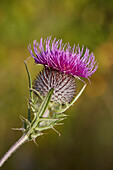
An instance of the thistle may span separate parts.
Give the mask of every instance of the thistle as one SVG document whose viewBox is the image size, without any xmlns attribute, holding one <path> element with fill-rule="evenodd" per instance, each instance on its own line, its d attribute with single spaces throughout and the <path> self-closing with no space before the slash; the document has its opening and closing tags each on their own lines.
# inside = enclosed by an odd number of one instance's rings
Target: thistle
<svg viewBox="0 0 113 170">
<path fill-rule="evenodd" d="M 86 48 L 85 52 L 83 54 L 84 48 L 83 46 L 81 51 L 78 45 L 75 49 L 75 44 L 71 49 L 69 43 L 63 45 L 62 40 L 56 41 L 56 37 L 52 42 L 51 37 L 46 37 L 48 38 L 43 41 L 42 37 L 38 44 L 35 39 L 33 46 L 33 50 L 31 49 L 31 45 L 29 45 L 28 49 L 36 64 L 42 64 L 44 67 L 42 71 L 37 75 L 33 82 L 32 81 L 29 70 L 27 65 L 27 61 L 24 61 L 27 72 L 29 83 L 29 91 L 30 97 L 28 101 L 28 120 L 21 116 L 21 119 L 23 123 L 23 127 L 18 130 L 22 130 L 23 134 L 21 138 L 16 142 L 2 158 L 0 161 L 0 168 L 5 161 L 9 158 L 14 151 L 27 141 L 33 140 L 36 143 L 35 139 L 39 136 L 43 135 L 44 130 L 51 129 L 51 128 L 57 132 L 54 127 L 60 125 L 60 122 L 67 118 L 67 115 L 63 113 L 78 99 L 86 87 L 86 82 L 83 87 L 77 94 L 76 83 L 77 78 L 83 82 L 85 81 L 80 78 L 85 78 L 89 80 L 89 78 L 97 69 L 98 65 L 93 54 L 94 53 L 89 54 L 89 49 Z M 31 114 L 33 114 L 33 118 L 31 118 Z"/>
</svg>

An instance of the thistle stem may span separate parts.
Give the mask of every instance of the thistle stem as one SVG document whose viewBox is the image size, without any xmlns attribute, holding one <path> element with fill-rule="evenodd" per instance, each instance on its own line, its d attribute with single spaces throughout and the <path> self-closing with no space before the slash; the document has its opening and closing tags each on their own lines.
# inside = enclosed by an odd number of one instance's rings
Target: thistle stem
<svg viewBox="0 0 113 170">
<path fill-rule="evenodd" d="M 28 140 L 28 136 L 27 135 L 23 135 L 12 147 L 7 151 L 9 152 L 5 152 L 7 153 L 1 158 L 0 163 L 0 167 L 2 167 L 2 166 L 5 162 L 6 161 L 7 161 L 10 156 L 23 144 Z"/>
<path fill-rule="evenodd" d="M 52 88 L 47 95 L 44 100 L 43 100 L 38 112 L 35 120 L 32 121 L 30 125 L 31 125 L 30 128 L 26 129 L 26 134 L 25 134 L 11 147 L 7 153 L 6 151 L 6 153 L 2 158 L 0 161 L 0 167 L 6 162 L 4 161 L 8 161 L 7 160 L 12 154 L 13 153 L 23 144 L 27 141 L 30 140 L 32 140 L 41 135 L 41 133 L 39 133 L 33 137 L 32 136 L 34 132 L 34 131 L 36 128 L 38 124 L 39 120 L 40 117 L 44 117 L 43 116 L 47 108 L 50 101 L 51 97 L 53 93 L 53 88 Z"/>
</svg>

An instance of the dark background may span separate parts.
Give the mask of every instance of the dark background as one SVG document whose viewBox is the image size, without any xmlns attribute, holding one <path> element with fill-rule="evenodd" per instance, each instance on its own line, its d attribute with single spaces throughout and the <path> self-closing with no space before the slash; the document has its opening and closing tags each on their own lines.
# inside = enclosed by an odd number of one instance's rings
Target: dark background
<svg viewBox="0 0 113 170">
<path fill-rule="evenodd" d="M 12 127 L 21 127 L 22 124 L 19 118 L 19 114 L 27 118 L 27 104 L 26 97 L 28 97 L 28 82 L 26 72 L 24 65 L 24 61 L 29 55 L 27 48 L 28 44 L 33 42 L 36 38 L 38 42 L 41 37 L 46 37 L 52 35 L 53 38 L 62 38 L 64 43 L 69 42 L 71 45 L 80 43 L 79 44 L 89 48 L 93 51 L 99 63 L 99 67 L 97 71 L 91 78 L 91 86 L 88 82 L 87 88 L 80 98 L 66 113 L 70 115 L 67 120 L 64 121 L 64 125 L 56 128 L 63 135 L 60 137 L 52 130 L 48 131 L 45 135 L 37 140 L 39 147 L 38 147 L 32 142 L 27 143 L 20 148 L 4 165 L 1 169 L 6 170 L 49 170 L 98 170 L 113 170 L 113 88 L 113 0 L 52 0 L 17 0 L 0 0 L 0 158 L 5 153 L 14 142 L 21 136 L 21 132 L 11 130 Z M 40 68 L 33 64 L 32 58 L 28 63 L 33 77 L 33 79 Z"/>
</svg>

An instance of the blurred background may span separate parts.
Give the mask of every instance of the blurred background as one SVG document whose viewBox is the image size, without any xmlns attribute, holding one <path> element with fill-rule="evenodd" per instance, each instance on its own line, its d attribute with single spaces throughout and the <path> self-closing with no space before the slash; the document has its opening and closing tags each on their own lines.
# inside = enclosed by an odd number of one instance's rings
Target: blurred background
<svg viewBox="0 0 113 170">
<path fill-rule="evenodd" d="M 32 45 L 33 39 L 39 41 L 41 37 L 47 38 L 45 37 L 52 35 L 52 37 L 62 38 L 64 43 L 69 42 L 71 45 L 76 44 L 84 45 L 93 51 L 99 63 L 99 67 L 95 74 L 91 78 L 91 85 L 88 83 L 86 90 L 79 99 L 66 113 L 70 115 L 67 120 L 63 121 L 65 125 L 55 128 L 62 134 L 60 138 L 53 130 L 47 131 L 45 135 L 37 139 L 38 147 L 32 142 L 27 143 L 20 148 L 4 165 L 2 169 L 7 170 L 58 170 L 112 170 L 113 168 L 113 91 L 113 12 L 113 0 L 55 0 L 27 0 L 0 0 L 0 158 L 22 134 L 18 131 L 14 131 L 10 128 L 17 127 L 22 127 L 22 123 L 19 117 L 20 114 L 27 118 L 27 102 L 26 97 L 29 98 L 28 89 L 28 83 L 26 71 L 24 65 L 24 60 L 28 58 L 30 55 L 27 48 L 30 42 Z M 39 70 L 31 58 L 28 62 L 33 79 Z"/>
</svg>

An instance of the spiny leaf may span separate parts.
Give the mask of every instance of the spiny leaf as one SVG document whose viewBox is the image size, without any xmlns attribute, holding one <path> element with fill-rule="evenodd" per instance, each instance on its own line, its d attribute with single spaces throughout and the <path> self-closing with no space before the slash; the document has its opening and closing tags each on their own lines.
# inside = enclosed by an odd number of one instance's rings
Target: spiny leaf
<svg viewBox="0 0 113 170">
<path fill-rule="evenodd" d="M 29 89 L 32 89 L 32 81 L 30 73 L 27 65 L 27 61 L 24 61 L 25 67 L 27 72 L 29 83 Z M 33 98 L 33 93 L 34 92 L 30 91 L 30 95 L 31 101 Z"/>
</svg>

